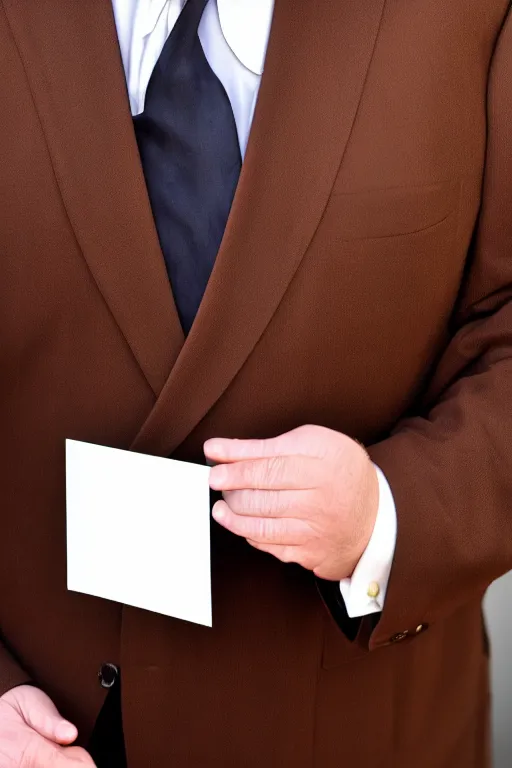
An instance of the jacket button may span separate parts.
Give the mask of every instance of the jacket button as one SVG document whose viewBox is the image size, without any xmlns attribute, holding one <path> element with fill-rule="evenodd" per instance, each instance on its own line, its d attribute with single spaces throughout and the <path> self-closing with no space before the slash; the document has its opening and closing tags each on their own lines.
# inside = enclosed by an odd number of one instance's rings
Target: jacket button
<svg viewBox="0 0 512 768">
<path fill-rule="evenodd" d="M 407 638 L 409 633 L 407 630 L 402 632 L 397 633 L 390 638 L 390 642 L 392 643 L 396 643 L 402 641 L 406 638 Z"/>
<path fill-rule="evenodd" d="M 100 684 L 103 688 L 108 689 L 113 687 L 118 677 L 119 673 L 118 667 L 112 663 L 103 663 L 98 672 L 98 677 Z"/>
</svg>

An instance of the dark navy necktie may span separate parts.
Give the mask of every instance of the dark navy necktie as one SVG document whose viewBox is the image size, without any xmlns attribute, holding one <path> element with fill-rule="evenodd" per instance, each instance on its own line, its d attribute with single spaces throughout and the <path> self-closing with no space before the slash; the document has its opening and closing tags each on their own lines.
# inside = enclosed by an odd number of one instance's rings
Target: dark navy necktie
<svg viewBox="0 0 512 768">
<path fill-rule="evenodd" d="M 188 333 L 198 310 L 221 243 L 241 170 L 241 156 L 235 121 L 229 99 L 223 86 L 210 67 L 204 54 L 198 34 L 198 28 L 207 0 L 188 0 L 166 43 L 149 81 L 143 113 L 134 118 L 135 131 L 150 200 L 158 234 L 179 315 L 184 331 Z"/>
</svg>

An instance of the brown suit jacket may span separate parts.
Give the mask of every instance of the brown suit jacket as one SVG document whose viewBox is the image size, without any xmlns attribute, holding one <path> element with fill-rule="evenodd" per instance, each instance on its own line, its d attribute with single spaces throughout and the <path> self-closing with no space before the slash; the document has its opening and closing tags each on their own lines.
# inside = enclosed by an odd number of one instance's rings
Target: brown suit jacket
<svg viewBox="0 0 512 768">
<path fill-rule="evenodd" d="M 121 663 L 124 678 L 123 713 L 130 768 L 262 768 L 415 767 L 420 768 L 480 768 L 487 764 L 487 653 L 480 601 L 488 583 L 511 567 L 512 239 L 512 18 L 506 19 L 509 0 L 277 0 L 267 61 L 247 154 L 227 230 L 196 324 L 184 342 L 159 247 L 135 143 L 109 0 L 0 0 L 0 393 L 1 425 L 0 622 L 5 645 L 0 650 L 0 692 L 30 678 L 47 691 L 87 738 L 105 695 L 96 677 L 101 662 Z M 66 591 L 64 439 L 74 438 L 166 456 L 201 461 L 203 440 L 214 435 L 246 437 L 272 436 L 304 423 L 327 425 L 363 441 L 389 479 L 398 509 L 398 541 L 385 607 L 378 625 L 365 618 L 354 641 L 336 624 L 320 597 L 312 575 L 256 551 L 215 526 L 213 541 L 213 630 Z M 105 540 L 104 558 L 117 543 Z"/>
</svg>

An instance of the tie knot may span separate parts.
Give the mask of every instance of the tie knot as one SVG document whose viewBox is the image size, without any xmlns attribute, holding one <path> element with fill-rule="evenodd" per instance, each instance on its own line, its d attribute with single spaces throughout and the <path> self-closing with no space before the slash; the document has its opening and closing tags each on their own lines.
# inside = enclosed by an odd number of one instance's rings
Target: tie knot
<svg viewBox="0 0 512 768">
<path fill-rule="evenodd" d="M 208 0 L 187 0 L 187 1 L 173 30 L 171 36 L 174 40 L 174 42 L 192 40 L 196 36 L 200 22 Z"/>
</svg>

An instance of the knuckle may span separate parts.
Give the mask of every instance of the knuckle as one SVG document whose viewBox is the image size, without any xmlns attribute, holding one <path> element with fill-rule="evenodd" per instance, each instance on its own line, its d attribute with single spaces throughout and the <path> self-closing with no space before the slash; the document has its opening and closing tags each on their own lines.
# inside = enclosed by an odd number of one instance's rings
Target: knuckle
<svg viewBox="0 0 512 768">
<path fill-rule="evenodd" d="M 241 499 L 241 509 L 249 515 L 255 514 L 258 510 L 257 494 L 253 490 L 243 492 Z"/>
<path fill-rule="evenodd" d="M 40 710 L 36 708 L 30 708 L 25 716 L 25 720 L 30 727 L 37 733 L 43 732 L 47 733 L 51 733 L 52 725 L 50 717 Z"/>
<path fill-rule="evenodd" d="M 298 563 L 296 548 L 288 546 L 283 546 L 281 553 L 280 559 L 285 563 Z"/>
<path fill-rule="evenodd" d="M 273 541 L 274 535 L 272 521 L 266 518 L 260 518 L 257 523 L 259 538 L 265 542 L 269 542 Z"/>
<path fill-rule="evenodd" d="M 250 488 L 253 486 L 255 475 L 255 462 L 252 460 L 248 460 L 241 462 L 236 466 L 237 480 L 239 489 Z"/>
<path fill-rule="evenodd" d="M 283 457 L 279 456 L 275 456 L 268 459 L 266 467 L 266 477 L 264 478 L 269 484 L 274 486 L 279 484 L 283 476 L 284 461 Z"/>
<path fill-rule="evenodd" d="M 265 519 L 258 519 L 256 523 L 257 536 L 259 540 L 264 541 L 268 541 L 268 527 Z"/>
<path fill-rule="evenodd" d="M 267 516 L 271 518 L 276 517 L 278 508 L 277 506 L 277 502 L 275 493 L 271 491 L 264 491 L 261 496 L 262 512 Z"/>
<path fill-rule="evenodd" d="M 314 571 L 317 563 L 315 559 L 311 555 L 303 554 L 300 559 L 300 565 L 307 570 Z"/>
</svg>

